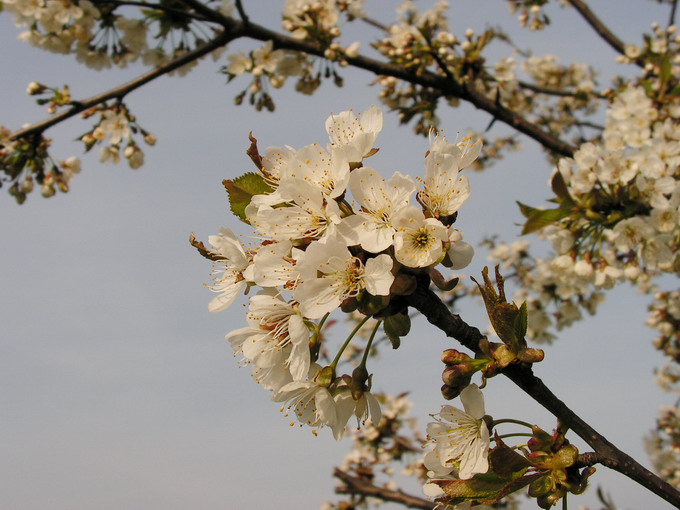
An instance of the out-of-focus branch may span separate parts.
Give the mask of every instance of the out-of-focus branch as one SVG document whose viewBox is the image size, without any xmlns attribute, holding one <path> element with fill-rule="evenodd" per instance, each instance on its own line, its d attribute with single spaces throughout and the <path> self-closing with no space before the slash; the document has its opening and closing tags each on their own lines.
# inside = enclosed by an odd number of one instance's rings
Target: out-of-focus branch
<svg viewBox="0 0 680 510">
<path fill-rule="evenodd" d="M 213 39 L 191 51 L 128 82 L 106 92 L 81 101 L 76 101 L 71 108 L 42 121 L 21 129 L 13 133 L 9 138 L 14 140 L 32 134 L 42 132 L 52 126 L 78 114 L 92 107 L 111 99 L 121 99 L 134 90 L 174 70 L 199 58 L 224 45 L 239 36 L 239 32 L 236 30 L 228 32 L 222 32 Z"/>
<path fill-rule="evenodd" d="M 400 490 L 395 491 L 376 486 L 358 477 L 355 477 L 339 469 L 335 468 L 332 475 L 340 480 L 346 485 L 335 488 L 335 492 L 339 494 L 358 494 L 368 497 L 377 498 L 386 501 L 397 503 L 409 508 L 417 508 L 427 510 L 433 510 L 436 505 L 430 501 L 410 495 Z"/>
<path fill-rule="evenodd" d="M 625 55 L 625 45 L 593 12 L 583 0 L 567 0 L 568 3 L 573 6 L 586 21 L 596 32 L 599 36 L 621 55 Z M 637 60 L 635 62 L 641 66 L 645 65 Z"/>
<path fill-rule="evenodd" d="M 679 0 L 673 0 L 669 17 L 668 26 L 675 25 L 675 18 L 678 1 Z"/>
<path fill-rule="evenodd" d="M 210 8 L 198 0 L 180 0 L 208 20 L 212 21 L 224 27 L 224 31 L 207 43 L 165 65 L 155 69 L 126 84 L 99 95 L 75 104 L 72 108 L 43 121 L 18 131 L 12 135 L 14 139 L 31 133 L 40 132 L 95 105 L 113 98 L 120 98 L 139 87 L 185 64 L 193 61 L 236 38 L 245 37 L 261 41 L 272 41 L 276 49 L 288 49 L 324 58 L 324 49 L 317 45 L 275 32 L 252 22 L 244 23 L 225 16 L 218 11 Z M 350 65 L 367 71 L 379 76 L 391 76 L 407 82 L 440 91 L 445 97 L 454 97 L 466 101 L 535 140 L 547 149 L 563 156 L 572 157 L 575 151 L 574 147 L 542 129 L 521 115 L 506 108 L 474 87 L 455 80 L 451 75 L 444 76 L 429 72 L 415 74 L 399 66 L 361 56 L 345 58 Z"/>
<path fill-rule="evenodd" d="M 578 98 L 579 94 L 575 92 L 564 91 L 556 90 L 538 86 L 534 84 L 527 82 L 521 81 L 516 82 L 520 87 L 540 94 L 556 96 L 561 97 L 567 97 Z M 585 94 L 595 97 L 599 99 L 607 99 L 607 97 L 599 92 L 596 91 Z"/>
<path fill-rule="evenodd" d="M 205 21 L 208 19 L 203 16 L 169 6 L 159 4 L 155 4 L 142 1 L 130 0 L 92 0 L 92 2 L 95 6 L 104 4 L 110 6 L 136 6 L 148 9 L 161 11 L 171 13 L 180 16 L 186 16 L 199 21 Z"/>
<path fill-rule="evenodd" d="M 641 465 L 631 457 L 620 450 L 576 414 L 563 402 L 554 395 L 541 379 L 535 376 L 530 367 L 521 365 L 510 365 L 503 370 L 503 374 L 556 417 L 566 426 L 575 432 L 601 456 L 600 463 L 621 473 L 680 509 L 680 492 Z M 420 286 L 415 292 L 406 298 L 406 302 L 426 317 L 428 321 L 444 332 L 448 336 L 454 338 L 475 353 L 480 353 L 479 342 L 483 337 L 479 330 L 466 324 L 458 315 L 452 313 L 436 294 L 427 288 Z"/>
<path fill-rule="evenodd" d="M 367 57 L 358 56 L 345 58 L 350 66 L 369 71 L 376 75 L 389 76 L 397 78 L 406 82 L 419 85 L 441 91 L 446 97 L 454 97 L 469 102 L 477 108 L 485 111 L 497 119 L 507 124 L 537 141 L 547 149 L 563 156 L 572 157 L 575 150 L 571 145 L 544 131 L 522 116 L 504 107 L 474 88 L 447 77 L 428 72 L 420 74 L 415 74 L 399 66 L 375 60 Z M 251 22 L 249 26 L 244 30 L 244 36 L 258 40 L 265 41 L 272 40 L 275 48 L 293 50 L 316 56 L 323 57 L 324 50 L 318 46 L 289 36 L 283 35 Z"/>
</svg>

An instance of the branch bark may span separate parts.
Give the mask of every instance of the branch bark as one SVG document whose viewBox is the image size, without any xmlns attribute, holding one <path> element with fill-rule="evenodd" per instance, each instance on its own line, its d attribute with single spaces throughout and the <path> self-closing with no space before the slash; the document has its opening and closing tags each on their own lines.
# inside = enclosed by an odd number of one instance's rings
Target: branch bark
<svg viewBox="0 0 680 510">
<path fill-rule="evenodd" d="M 410 495 L 400 490 L 394 491 L 374 485 L 358 477 L 353 476 L 335 467 L 332 475 L 345 483 L 345 487 L 337 487 L 335 492 L 339 494 L 357 494 L 380 499 L 384 501 L 395 502 L 410 508 L 417 508 L 427 510 L 433 510 L 436 505 L 430 501 Z"/>
<path fill-rule="evenodd" d="M 324 49 L 317 45 L 275 32 L 250 21 L 242 22 L 232 19 L 196 0 L 180 0 L 205 19 L 221 25 L 224 31 L 206 44 L 167 64 L 151 71 L 134 80 L 109 91 L 77 103 L 70 109 L 14 133 L 12 139 L 42 131 L 91 107 L 113 98 L 120 98 L 143 85 L 226 44 L 232 40 L 243 37 L 265 42 L 272 40 L 275 48 L 291 50 L 324 58 Z M 406 70 L 402 67 L 361 56 L 346 59 L 351 66 L 368 71 L 379 76 L 391 76 L 407 82 L 440 91 L 444 96 L 458 98 L 471 104 L 533 139 L 550 151 L 566 157 L 572 157 L 575 151 L 574 147 L 542 129 L 522 116 L 506 108 L 493 99 L 488 97 L 470 85 L 456 81 L 452 76 L 444 76 L 429 72 L 417 75 Z"/>
<path fill-rule="evenodd" d="M 625 45 L 594 13 L 583 0 L 567 0 L 569 4 L 573 6 L 585 20 L 605 42 L 606 42 L 618 53 L 625 56 Z M 636 64 L 642 67 L 644 66 L 644 62 L 635 59 Z"/>
<path fill-rule="evenodd" d="M 579 436 L 601 456 L 600 463 L 621 473 L 680 509 L 680 492 L 641 465 L 631 457 L 619 449 L 571 410 L 568 406 L 554 395 L 541 379 L 535 376 L 530 367 L 521 365 L 509 365 L 502 373 Z M 479 330 L 466 324 L 458 315 L 452 314 L 446 305 L 430 289 L 419 287 L 416 292 L 406 298 L 407 303 L 425 316 L 427 320 L 447 335 L 455 339 L 475 353 L 479 353 L 479 341 L 484 337 Z"/>
<path fill-rule="evenodd" d="M 221 32 L 216 37 L 197 48 L 122 85 L 103 93 L 81 101 L 74 102 L 72 107 L 58 114 L 14 132 L 9 138 L 13 140 L 36 133 L 40 133 L 51 127 L 88 109 L 111 99 L 121 99 L 134 90 L 176 69 L 197 59 L 226 44 L 240 35 L 237 30 Z"/>
</svg>

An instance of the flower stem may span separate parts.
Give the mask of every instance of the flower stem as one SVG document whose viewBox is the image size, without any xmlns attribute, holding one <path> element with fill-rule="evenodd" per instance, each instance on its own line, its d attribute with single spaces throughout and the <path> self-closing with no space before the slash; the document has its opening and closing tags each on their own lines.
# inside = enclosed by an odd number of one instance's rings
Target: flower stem
<svg viewBox="0 0 680 510">
<path fill-rule="evenodd" d="M 378 320 L 368 340 L 361 362 L 359 366 L 360 366 L 365 368 L 367 359 L 371 348 L 372 343 L 381 323 L 382 325 L 382 320 Z"/>
<path fill-rule="evenodd" d="M 500 435 L 497 437 L 500 439 L 504 439 L 510 437 L 533 437 L 533 435 L 532 434 L 524 433 L 508 433 L 510 434 L 506 434 Z M 492 440 L 495 438 L 491 438 Z"/>
<path fill-rule="evenodd" d="M 365 323 L 372 317 L 367 316 L 360 321 L 350 334 L 341 347 L 333 360 L 330 365 L 334 369 L 335 369 L 339 361 L 342 354 L 354 336 Z"/>
<path fill-rule="evenodd" d="M 492 427 L 495 427 L 500 424 L 507 423 L 512 423 L 524 426 L 528 428 L 533 428 L 533 425 L 523 421 L 514 419 L 501 419 L 497 420 L 493 420 L 492 425 Z"/>
</svg>

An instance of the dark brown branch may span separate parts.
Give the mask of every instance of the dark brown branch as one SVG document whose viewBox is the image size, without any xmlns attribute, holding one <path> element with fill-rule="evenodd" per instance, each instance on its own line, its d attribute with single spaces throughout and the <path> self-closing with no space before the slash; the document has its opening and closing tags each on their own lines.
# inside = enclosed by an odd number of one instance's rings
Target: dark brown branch
<svg viewBox="0 0 680 510">
<path fill-rule="evenodd" d="M 675 18 L 678 1 L 679 0 L 673 0 L 669 17 L 668 26 L 675 25 Z"/>
<path fill-rule="evenodd" d="M 378 61 L 367 57 L 346 57 L 347 62 L 354 67 L 369 71 L 376 75 L 391 76 L 407 82 L 438 90 L 448 97 L 455 97 L 471 103 L 477 108 L 485 111 L 497 119 L 507 124 L 537 141 L 546 148 L 563 156 L 572 158 L 575 148 L 541 129 L 520 115 L 498 104 L 491 98 L 469 86 L 447 77 L 428 72 L 417 75 L 399 66 Z M 316 45 L 277 33 L 259 25 L 252 23 L 244 31 L 244 36 L 263 41 L 272 40 L 276 48 L 293 50 L 312 55 L 323 57 L 324 49 Z M 182 0 L 188 2 L 193 0 Z"/>
<path fill-rule="evenodd" d="M 376 486 L 358 477 L 355 477 L 339 469 L 335 468 L 333 472 L 333 476 L 341 480 L 346 486 L 337 487 L 335 492 L 339 494 L 357 494 L 380 499 L 384 501 L 394 502 L 405 506 L 409 508 L 417 508 L 427 510 L 433 510 L 436 506 L 433 502 L 407 494 L 400 490 L 394 491 Z"/>
<path fill-rule="evenodd" d="M 186 5 L 209 20 L 221 25 L 225 30 L 219 36 L 200 47 L 165 65 L 153 70 L 122 86 L 74 105 L 68 110 L 27 128 L 18 131 L 12 135 L 13 140 L 30 133 L 40 132 L 95 105 L 113 98 L 119 98 L 150 81 L 200 57 L 236 38 L 246 37 L 261 41 L 272 41 L 277 49 L 287 49 L 324 58 L 324 49 L 317 45 L 278 33 L 251 22 L 247 24 L 232 19 L 196 0 L 180 0 Z M 360 56 L 346 59 L 350 65 L 370 72 L 376 75 L 391 76 L 407 82 L 441 91 L 445 96 L 458 98 L 468 102 L 537 141 L 547 149 L 563 156 L 572 157 L 575 151 L 574 147 L 545 131 L 520 115 L 508 109 L 479 91 L 448 76 L 443 76 L 428 72 L 416 75 L 399 66 Z"/>
<path fill-rule="evenodd" d="M 181 16 L 186 16 L 199 21 L 208 21 L 205 17 L 186 11 L 159 4 L 154 4 L 141 1 L 129 0 L 93 0 L 92 2 L 95 6 L 103 4 L 107 5 L 124 6 L 136 6 L 154 10 L 162 11 Z"/>
<path fill-rule="evenodd" d="M 610 31 L 604 23 L 594 14 L 583 0 L 567 0 L 569 4 L 573 6 L 586 21 L 604 41 L 608 43 L 614 50 L 620 54 L 625 56 L 625 45 L 614 33 Z M 639 60 L 634 60 L 639 66 L 644 66 L 643 62 Z"/>
<path fill-rule="evenodd" d="M 244 26 L 248 26 L 250 22 L 248 15 L 246 13 L 241 0 L 235 0 L 235 5 L 238 12 L 244 25 Z"/>
<path fill-rule="evenodd" d="M 553 394 L 541 380 L 535 376 L 530 367 L 519 365 L 509 365 L 502 373 L 512 381 L 580 437 L 602 457 L 600 461 L 603 465 L 621 473 L 677 507 L 680 507 L 680 492 L 641 465 L 631 457 L 620 450 L 582 419 Z M 483 337 L 479 330 L 468 325 L 457 315 L 451 313 L 445 304 L 429 289 L 419 288 L 415 293 L 407 297 L 407 303 L 426 317 L 428 321 L 444 332 L 448 336 L 454 338 L 475 353 L 479 353 L 479 342 Z"/>
<path fill-rule="evenodd" d="M 191 51 L 126 83 L 108 91 L 84 100 L 75 102 L 71 108 L 42 121 L 16 131 L 9 138 L 13 140 L 35 133 L 39 133 L 60 122 L 76 115 L 88 109 L 111 99 L 121 99 L 134 90 L 157 78 L 166 74 L 209 53 L 214 50 L 225 45 L 239 35 L 238 31 L 222 32 L 213 39 Z"/>
</svg>

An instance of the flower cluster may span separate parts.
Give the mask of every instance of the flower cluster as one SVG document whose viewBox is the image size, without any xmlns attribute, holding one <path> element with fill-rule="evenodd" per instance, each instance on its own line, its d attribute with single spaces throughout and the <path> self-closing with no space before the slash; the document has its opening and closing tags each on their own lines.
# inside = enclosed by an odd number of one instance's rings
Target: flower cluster
<svg viewBox="0 0 680 510">
<path fill-rule="evenodd" d="M 112 106 L 103 105 L 89 110 L 82 115 L 86 118 L 98 114 L 99 120 L 90 131 L 81 136 L 81 140 L 84 144 L 87 152 L 97 144 L 107 144 L 100 148 L 100 162 L 104 163 L 109 162 L 116 164 L 120 162 L 122 144 L 126 144 L 122 151 L 131 169 L 139 169 L 144 163 L 144 153 L 134 139 L 134 134 L 141 134 L 145 143 L 152 146 L 157 142 L 155 136 L 141 127 L 138 123 L 135 116 L 130 112 L 124 104 L 120 102 Z"/>
<path fill-rule="evenodd" d="M 36 182 L 40 187 L 41 194 L 45 197 L 50 197 L 55 195 L 57 191 L 65 192 L 69 191 L 69 183 L 75 174 L 81 171 L 80 160 L 75 157 L 70 157 L 63 161 L 57 162 L 49 155 L 50 139 L 38 134 L 12 139 L 10 130 L 0 125 L 0 172 L 4 173 L 12 184 L 9 188 L 9 192 L 20 205 L 26 200 L 28 194 L 34 190 Z"/>
<path fill-rule="evenodd" d="M 365 160 L 378 151 L 373 147 L 383 124 L 383 112 L 374 105 L 358 117 L 351 110 L 332 115 L 326 121 L 328 145 L 311 144 L 300 149 L 289 147 L 268 147 L 262 156 L 253 137 L 248 154 L 259 170 L 225 182 L 233 213 L 253 227 L 262 241 L 258 247 L 247 250 L 229 228 L 208 239 L 211 249 L 192 239 L 192 244 L 215 264 L 213 291 L 218 294 L 208 306 L 211 311 L 225 310 L 243 290 L 258 286 L 262 290 L 250 299 L 247 326 L 226 336 L 247 365 L 252 365 L 256 381 L 271 392 L 274 400 L 284 402 L 302 424 L 332 427 L 335 436 L 340 438 L 352 413 L 361 423 L 369 418 L 376 425 L 380 419 L 380 405 L 370 392 L 372 381 L 365 364 L 376 332 L 381 325 L 396 348 L 399 337 L 408 333 L 409 323 L 404 305 L 390 298 L 414 292 L 419 275 L 438 274 L 432 280 L 444 284 L 434 266 L 440 263 L 456 270 L 464 267 L 472 260 L 473 248 L 463 241 L 463 233 L 451 225 L 470 193 L 467 177 L 459 173 L 480 154 L 481 143 L 466 139 L 454 144 L 436 135 L 425 158 L 425 176 L 418 181 L 397 171 L 387 179 L 374 168 L 365 165 Z M 345 312 L 358 311 L 363 318 L 331 364 L 324 368 L 316 363 L 324 339 L 321 328 L 329 315 L 339 307 Z M 371 316 L 377 318 L 361 362 L 350 375 L 336 376 L 336 366 L 352 337 Z"/>
</svg>

